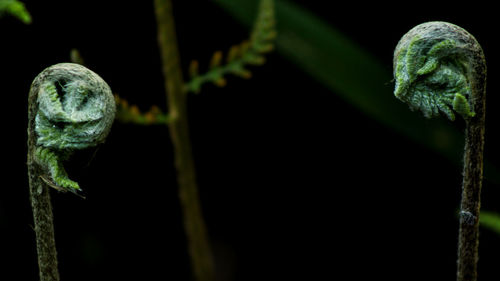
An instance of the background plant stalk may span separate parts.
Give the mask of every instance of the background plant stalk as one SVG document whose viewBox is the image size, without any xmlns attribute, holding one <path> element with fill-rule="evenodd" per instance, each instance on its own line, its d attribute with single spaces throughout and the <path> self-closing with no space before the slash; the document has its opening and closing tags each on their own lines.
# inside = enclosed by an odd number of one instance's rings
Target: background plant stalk
<svg viewBox="0 0 500 281">
<path fill-rule="evenodd" d="M 155 0 L 155 9 L 157 21 L 158 40 L 161 56 L 169 114 L 172 120 L 168 125 L 174 149 L 175 165 L 177 172 L 177 178 L 180 199 L 183 211 L 185 232 L 187 237 L 192 269 L 197 281 L 214 281 L 214 261 L 201 209 L 195 174 L 195 170 L 189 133 L 187 109 L 187 96 L 182 89 L 184 84 L 180 64 L 180 57 L 178 51 L 172 7 L 172 2 L 168 0 Z"/>
</svg>

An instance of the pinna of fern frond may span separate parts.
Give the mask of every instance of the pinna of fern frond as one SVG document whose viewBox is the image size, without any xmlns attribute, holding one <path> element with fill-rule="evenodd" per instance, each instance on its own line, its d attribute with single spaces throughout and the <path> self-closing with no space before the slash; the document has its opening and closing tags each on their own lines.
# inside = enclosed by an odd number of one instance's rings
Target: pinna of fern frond
<svg viewBox="0 0 500 281">
<path fill-rule="evenodd" d="M 223 64 L 223 59 L 224 55 L 221 51 L 217 51 L 213 54 L 209 64 L 208 70 L 202 74 L 199 73 L 199 64 L 197 60 L 192 61 L 189 68 L 189 74 L 190 80 L 184 84 L 184 91 L 189 92 L 200 93 L 202 85 L 210 82 L 217 86 L 221 87 L 225 86 L 227 82 L 224 76 L 231 74 L 246 79 L 251 78 L 252 74 L 250 70 L 245 67 L 250 66 L 258 66 L 262 65 L 267 61 L 264 55 L 274 50 L 274 40 L 277 34 L 275 26 L 274 8 L 274 4 L 273 0 L 261 0 L 256 19 L 249 39 L 239 44 L 230 47 L 225 57 L 225 61 Z"/>
<path fill-rule="evenodd" d="M 171 119 L 168 114 L 164 113 L 158 106 L 154 105 L 146 112 L 141 112 L 138 106 L 134 104 L 130 104 L 126 99 L 120 97 L 119 95 L 115 94 L 115 100 L 117 108 L 116 114 L 115 118 L 119 121 L 123 123 L 131 123 L 139 125 L 148 125 L 163 124 L 167 124 Z"/>
</svg>

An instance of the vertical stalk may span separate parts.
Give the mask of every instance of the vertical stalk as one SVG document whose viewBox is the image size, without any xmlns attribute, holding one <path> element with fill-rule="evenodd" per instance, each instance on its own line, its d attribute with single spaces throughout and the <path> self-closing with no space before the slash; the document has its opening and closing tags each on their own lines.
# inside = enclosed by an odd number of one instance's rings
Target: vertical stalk
<svg viewBox="0 0 500 281">
<path fill-rule="evenodd" d="M 192 269 L 197 281 L 214 281 L 214 265 L 212 253 L 201 209 L 196 179 L 189 133 L 187 109 L 187 98 L 183 90 L 183 81 L 180 63 L 180 57 L 178 52 L 172 8 L 172 2 L 168 0 L 154 0 L 157 23 L 158 40 L 161 56 L 169 113 L 172 119 L 168 125 L 174 148 L 175 165 L 177 170 L 177 177 L 179 188 L 179 193 L 184 219 L 184 226 L 187 237 Z"/>
<path fill-rule="evenodd" d="M 41 179 L 42 171 L 41 167 L 35 162 L 36 137 L 35 128 L 35 117 L 38 110 L 38 104 L 36 101 L 37 94 L 33 91 L 38 91 L 37 87 L 31 87 L 29 97 L 28 120 L 28 162 L 27 160 L 29 183 L 30 199 L 33 212 L 34 224 L 38 261 L 40 281 L 60 281 L 58 270 L 57 255 L 55 244 L 53 217 L 50 195 L 50 187 Z"/>
<path fill-rule="evenodd" d="M 30 193 L 30 198 L 33 211 L 38 259 L 39 273 L 40 281 L 60 281 L 59 276 L 57 262 L 57 254 L 55 245 L 53 219 L 49 190 L 48 186 L 39 178 L 37 170 L 39 170 L 30 165 L 29 171 Z"/>
<path fill-rule="evenodd" d="M 475 117 L 466 120 L 464 163 L 462 195 L 459 228 L 458 262 L 457 265 L 457 281 L 477 281 L 477 270 L 479 234 L 480 196 L 482 187 L 483 167 L 484 133 L 485 133 L 485 105 L 486 69 L 480 66 L 476 66 L 483 78 L 473 89 L 473 98 L 472 102 L 476 113 Z M 478 58 L 478 62 L 484 63 L 484 57 Z"/>
</svg>

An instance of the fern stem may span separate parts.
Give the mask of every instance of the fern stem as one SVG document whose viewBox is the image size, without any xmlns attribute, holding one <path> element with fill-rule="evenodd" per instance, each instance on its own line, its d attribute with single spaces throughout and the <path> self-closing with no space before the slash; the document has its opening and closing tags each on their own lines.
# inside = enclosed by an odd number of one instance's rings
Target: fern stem
<svg viewBox="0 0 500 281">
<path fill-rule="evenodd" d="M 30 90 L 28 105 L 28 151 L 27 160 L 30 198 L 33 214 L 38 261 L 40 281 L 60 281 L 58 270 L 57 253 L 55 243 L 54 232 L 53 215 L 50 196 L 50 187 L 41 179 L 42 169 L 35 161 L 36 142 L 35 123 L 35 117 L 38 110 L 37 95 L 34 93 L 39 90 L 32 87 Z"/>
<path fill-rule="evenodd" d="M 184 225 L 187 237 L 192 269 L 197 281 L 214 281 L 214 262 L 204 220 L 202 214 L 195 175 L 195 171 L 189 134 L 187 107 L 187 96 L 184 92 L 182 74 L 180 66 L 180 57 L 178 52 L 172 8 L 172 2 L 168 0 L 154 0 L 157 23 L 158 41 L 161 55 L 169 113 L 171 120 L 168 125 L 174 148 L 175 165 L 177 170 L 177 176 L 181 205 L 183 209 Z"/>
<path fill-rule="evenodd" d="M 486 69 L 484 59 L 484 55 L 477 55 L 476 65 L 472 66 L 478 73 L 479 81 L 474 81 L 472 100 L 473 107 L 476 113 L 476 117 L 466 120 L 465 143 L 462 195 L 459 228 L 458 260 L 457 269 L 457 281 L 477 281 L 477 270 L 479 234 L 480 196 L 482 187 L 483 167 L 484 134 L 485 132 L 485 107 Z"/>
</svg>

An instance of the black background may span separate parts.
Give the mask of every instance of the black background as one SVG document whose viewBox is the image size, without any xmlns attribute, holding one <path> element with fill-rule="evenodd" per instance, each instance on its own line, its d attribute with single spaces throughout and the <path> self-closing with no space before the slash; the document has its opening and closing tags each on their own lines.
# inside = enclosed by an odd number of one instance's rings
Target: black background
<svg viewBox="0 0 500 281">
<path fill-rule="evenodd" d="M 206 84 L 200 94 L 189 96 L 190 128 L 203 208 L 215 254 L 219 280 L 286 280 L 290 278 L 344 280 L 380 279 L 387 280 L 454 280 L 457 236 L 456 214 L 460 197 L 461 167 L 369 118 L 308 76 L 276 52 L 269 55 L 265 66 L 252 68 L 254 74 L 250 81 L 228 76 L 228 86 L 221 88 Z M 32 79 L 48 65 L 68 61 L 71 48 L 79 49 L 88 67 L 104 78 L 115 92 L 146 111 L 153 103 L 166 108 L 152 1 L 34 1 L 24 1 L 33 18 L 33 24 L 27 26 L 12 18 L 0 19 L 0 92 L 2 96 L 3 179 L 0 190 L 0 280 L 37 280 L 38 274 L 26 175 L 26 152 L 27 96 Z M 116 122 L 106 144 L 101 147 L 89 166 L 68 167 L 71 175 L 84 188 L 87 199 L 52 192 L 61 280 L 191 280 L 168 130 L 162 126 L 141 127 Z M 332 3 L 328 1 L 296 1 L 334 26 L 377 58 L 392 72 L 392 50 L 402 35 L 414 25 L 431 20 L 446 20 L 466 28 L 482 45 L 488 61 L 488 96 L 486 154 L 494 163 L 500 154 L 496 124 L 500 116 L 493 105 L 499 102 L 497 81 L 499 65 L 496 8 L 475 2 L 473 6 L 428 2 L 390 4 Z M 214 50 L 224 50 L 248 37 L 249 31 L 210 1 L 174 1 L 174 6 L 182 64 L 185 70 L 191 59 L 199 59 L 201 67 L 206 66 Z M 500 274 L 496 267 L 499 258 L 500 236 L 482 228 L 480 248 L 480 280 L 498 280 Z M 499 211 L 500 186 L 484 180 L 483 209 Z M 387 86 L 387 94 L 393 94 L 391 81 L 379 81 Z M 450 125 L 463 130 L 461 120 Z"/>
</svg>

